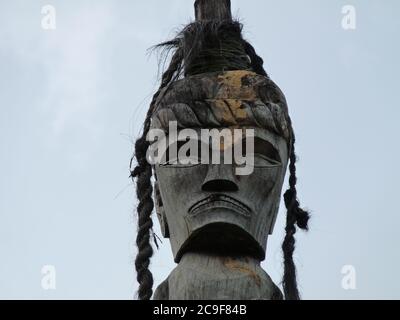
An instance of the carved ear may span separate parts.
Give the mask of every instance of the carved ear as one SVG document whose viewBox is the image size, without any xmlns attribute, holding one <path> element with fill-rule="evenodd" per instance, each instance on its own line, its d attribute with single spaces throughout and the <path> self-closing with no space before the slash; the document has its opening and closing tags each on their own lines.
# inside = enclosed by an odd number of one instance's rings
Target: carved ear
<svg viewBox="0 0 400 320">
<path fill-rule="evenodd" d="M 168 225 L 162 200 L 161 195 L 159 188 L 158 182 L 156 180 L 154 188 L 155 192 L 155 206 L 157 215 L 160 225 L 162 234 L 164 238 L 168 238 L 170 237 Z"/>
</svg>

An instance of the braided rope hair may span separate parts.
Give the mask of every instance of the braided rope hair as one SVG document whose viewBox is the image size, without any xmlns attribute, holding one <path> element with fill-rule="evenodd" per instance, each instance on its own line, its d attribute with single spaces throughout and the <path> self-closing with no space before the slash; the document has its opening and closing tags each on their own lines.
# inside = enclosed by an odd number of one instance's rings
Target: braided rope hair
<svg viewBox="0 0 400 320">
<path fill-rule="evenodd" d="M 152 196 L 153 190 L 151 181 L 152 173 L 152 166 L 147 162 L 146 155 L 149 143 L 146 139 L 151 123 L 151 117 L 157 100 L 162 90 L 168 86 L 175 78 L 179 76 L 183 60 L 182 52 L 178 49 L 174 54 L 168 68 L 162 76 L 161 84 L 159 89 L 154 95 L 151 102 L 150 107 L 145 120 L 142 136 L 136 141 L 134 157 L 137 162 L 137 166 L 131 172 L 131 177 L 133 181 L 136 179 L 136 190 L 137 198 L 139 202 L 137 207 L 138 219 L 138 230 L 136 240 L 138 251 L 135 261 L 135 266 L 137 273 L 137 280 L 139 284 L 138 296 L 140 300 L 150 300 L 153 292 L 153 277 L 151 271 L 149 270 L 150 260 L 153 254 L 153 249 L 150 242 L 153 225 L 151 215 L 154 208 L 154 204 Z M 131 167 L 132 169 L 133 158 L 131 160 Z"/>
<path fill-rule="evenodd" d="M 155 47 L 170 50 L 175 50 L 168 68 L 163 75 L 160 87 L 153 97 L 149 110 L 146 116 L 142 136 L 135 142 L 135 153 L 131 161 L 131 166 L 135 157 L 138 165 L 131 172 L 131 178 L 136 181 L 136 190 L 139 203 L 137 207 L 138 217 L 138 231 L 136 241 L 138 251 L 135 263 L 139 285 L 138 296 L 140 300 L 150 300 L 153 292 L 153 277 L 149 269 L 150 261 L 153 251 L 150 241 L 153 224 L 151 217 L 154 206 L 152 197 L 153 189 L 151 181 L 152 173 L 152 168 L 146 159 L 146 154 L 149 144 L 146 139 L 151 123 L 151 118 L 155 108 L 156 102 L 160 95 L 161 91 L 181 76 L 183 68 L 187 70 L 190 65 L 184 65 L 187 60 L 193 60 L 197 56 L 201 56 L 203 47 L 201 45 L 193 50 L 193 42 L 207 43 L 207 37 L 215 37 L 219 38 L 221 30 L 227 27 L 239 33 L 238 24 L 222 22 L 221 25 L 213 25 L 209 26 L 195 23 L 186 28 L 173 40 L 161 44 Z M 308 230 L 309 213 L 301 209 L 297 197 L 296 182 L 297 184 L 296 169 L 295 137 L 289 114 L 288 121 L 291 136 L 290 157 L 289 172 L 290 170 L 289 188 L 284 195 L 285 203 L 287 210 L 286 235 L 282 247 L 284 258 L 284 267 L 283 286 L 286 300 L 299 300 L 300 298 L 297 286 L 296 275 L 296 269 L 293 259 L 295 244 L 296 223 L 300 229 Z M 252 45 L 240 36 L 239 41 L 249 59 L 250 67 L 254 72 L 269 78 L 263 66 L 263 59 L 256 52 Z M 246 69 L 246 62 L 236 60 L 234 69 L 241 65 L 240 69 Z M 192 73 L 210 71 L 202 68 Z M 223 66 L 222 70 L 227 69 L 223 65 L 226 61 L 222 61 L 219 67 Z"/>
<path fill-rule="evenodd" d="M 308 222 L 310 218 L 310 213 L 300 208 L 300 204 L 297 198 L 297 192 L 296 185 L 297 183 L 296 168 L 297 157 L 295 151 L 295 144 L 296 140 L 290 116 L 288 114 L 287 118 L 291 137 L 291 141 L 289 162 L 289 188 L 284 195 L 284 201 L 287 209 L 286 228 L 285 227 L 286 234 L 282 246 L 284 261 L 284 273 L 282 282 L 286 301 L 287 300 L 300 300 L 300 297 L 297 285 L 295 264 L 293 259 L 293 255 L 295 248 L 295 240 L 296 226 L 303 230 L 308 231 Z M 244 46 L 247 54 L 250 58 L 253 70 L 257 73 L 268 77 L 263 65 L 263 59 L 259 57 L 251 44 L 244 40 Z"/>
</svg>

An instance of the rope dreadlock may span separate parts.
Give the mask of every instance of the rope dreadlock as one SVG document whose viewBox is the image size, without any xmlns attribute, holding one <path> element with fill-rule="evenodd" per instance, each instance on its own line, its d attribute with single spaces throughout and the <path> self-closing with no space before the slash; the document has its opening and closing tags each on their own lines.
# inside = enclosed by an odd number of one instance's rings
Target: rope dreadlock
<svg viewBox="0 0 400 320">
<path fill-rule="evenodd" d="M 207 20 L 205 21 L 196 21 L 189 24 L 182 29 L 173 40 L 162 43 L 154 48 L 163 48 L 167 50 L 179 49 L 182 50 L 184 57 L 184 75 L 188 76 L 205 73 L 212 72 L 235 70 L 247 70 L 251 68 L 248 58 L 243 46 L 242 30 L 243 26 L 239 21 L 223 21 Z"/>
<path fill-rule="evenodd" d="M 296 163 L 297 159 L 295 151 L 295 134 L 294 134 L 290 119 L 289 120 L 291 131 L 292 139 L 290 155 L 289 174 L 289 189 L 285 192 L 284 197 L 285 206 L 287 207 L 286 234 L 282 246 L 284 257 L 284 266 L 283 287 L 286 300 L 301 300 L 297 286 L 296 273 L 296 268 L 293 259 L 293 255 L 295 248 L 295 240 L 296 226 L 303 230 L 308 230 L 308 223 L 310 216 L 308 212 L 300 208 L 300 204 L 297 198 L 297 191 L 296 186 L 297 182 L 296 169 Z"/>
<path fill-rule="evenodd" d="M 243 41 L 243 45 L 245 49 L 246 54 L 249 56 L 251 63 L 251 67 L 253 71 L 268 78 L 270 78 L 269 77 L 263 66 L 264 61 L 263 60 L 260 56 L 258 56 L 254 48 L 248 41 L 244 40 Z"/>
<path fill-rule="evenodd" d="M 300 208 L 300 204 L 297 198 L 297 192 L 296 185 L 297 183 L 296 168 L 297 157 L 295 151 L 295 144 L 296 140 L 291 120 L 288 115 L 288 123 L 291 134 L 291 140 L 289 166 L 289 188 L 284 195 L 284 200 L 287 211 L 286 227 L 285 228 L 286 234 L 282 246 L 284 261 L 284 273 L 282 282 L 286 301 L 287 300 L 300 300 L 300 297 L 297 285 L 296 272 L 295 264 L 293 259 L 293 255 L 295 248 L 295 240 L 296 226 L 303 230 L 308 230 L 308 223 L 310 216 L 308 212 Z M 263 60 L 256 52 L 252 45 L 248 42 L 244 40 L 244 45 L 246 52 L 250 59 L 253 71 L 264 76 L 268 77 L 268 76 L 263 66 Z"/>
<path fill-rule="evenodd" d="M 167 70 L 162 76 L 161 84 L 159 89 L 154 95 L 148 112 L 145 121 L 142 136 L 135 142 L 135 156 L 137 165 L 131 173 L 132 180 L 136 179 L 136 192 L 139 203 L 137 207 L 138 219 L 138 229 L 136 241 L 138 251 L 135 262 L 135 266 L 137 273 L 137 280 L 139 284 L 138 296 L 140 300 L 150 300 L 153 292 L 153 277 L 151 271 L 149 270 L 150 260 L 153 254 L 153 250 L 150 241 L 153 224 L 151 216 L 154 206 L 153 197 L 153 189 L 151 181 L 152 173 L 152 166 L 147 162 L 146 155 L 149 146 L 149 142 L 146 139 L 151 123 L 151 118 L 155 105 L 156 101 L 162 90 L 168 86 L 175 77 L 179 76 L 180 69 L 182 65 L 183 58 L 180 50 L 177 50 L 173 56 L 170 64 Z M 132 167 L 133 157 L 130 163 Z"/>
</svg>

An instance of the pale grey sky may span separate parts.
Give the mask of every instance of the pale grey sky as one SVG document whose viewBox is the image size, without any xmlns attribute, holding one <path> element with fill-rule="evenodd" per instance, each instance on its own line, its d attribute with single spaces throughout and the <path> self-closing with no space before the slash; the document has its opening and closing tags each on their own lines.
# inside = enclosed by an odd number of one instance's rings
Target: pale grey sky
<svg viewBox="0 0 400 320">
<path fill-rule="evenodd" d="M 170 37 L 193 16 L 192 1 L 184 0 L 111 1 L 68 0 L 0 0 L 0 298 L 71 299 L 131 299 L 137 287 L 133 263 L 135 254 L 135 197 L 127 175 L 133 140 L 139 133 L 150 98 L 157 87 L 157 56 L 147 57 L 146 49 Z M 299 233 L 296 257 L 302 294 L 304 299 L 367 299 L 400 298 L 400 257 L 398 229 L 400 214 L 397 202 L 400 174 L 397 164 L 400 160 L 399 143 L 399 112 L 400 3 L 396 0 L 333 0 L 329 1 L 317 0 L 232 0 L 234 11 L 245 25 L 245 34 L 265 61 L 265 68 L 286 94 L 298 139 L 300 200 L 312 211 L 311 231 L 306 235 Z M 263 265 L 278 284 L 282 274 L 281 242 L 283 238 L 285 211 L 281 205 L 280 215 L 268 248 L 267 259 Z M 152 261 L 152 270 L 157 283 L 163 280 L 174 266 L 168 242 L 164 242 Z M 42 5 L 52 4 L 56 10 L 56 30 L 42 30 Z M 343 5 L 354 5 L 357 15 L 357 29 L 345 31 L 342 27 Z M 45 264 L 56 267 L 56 290 L 43 290 L 41 269 Z M 341 269 L 347 264 L 356 268 L 356 290 L 343 290 Z"/>
</svg>

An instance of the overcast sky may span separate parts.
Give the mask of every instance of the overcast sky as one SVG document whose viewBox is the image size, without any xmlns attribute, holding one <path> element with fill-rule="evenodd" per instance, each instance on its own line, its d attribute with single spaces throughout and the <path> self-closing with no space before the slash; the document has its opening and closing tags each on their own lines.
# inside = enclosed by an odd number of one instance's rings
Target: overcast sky
<svg viewBox="0 0 400 320">
<path fill-rule="evenodd" d="M 133 139 L 138 136 L 150 98 L 157 88 L 157 56 L 147 56 L 147 49 L 171 36 L 193 17 L 193 1 L 183 0 L 111 1 L 68 0 L 0 0 L 0 298 L 71 299 L 132 299 L 137 288 L 134 269 L 136 223 L 134 190 L 128 178 Z M 266 69 L 286 95 L 297 135 L 299 190 L 301 202 L 313 212 L 310 232 L 306 235 L 299 233 L 296 257 L 301 291 L 304 299 L 345 299 L 400 298 L 399 199 L 399 110 L 400 1 L 322 0 L 232 0 L 234 13 L 245 25 L 244 33 L 264 59 Z M 283 238 L 285 212 L 282 207 L 263 265 L 277 284 L 283 272 L 280 245 Z M 168 241 L 164 241 L 151 266 L 157 284 L 167 277 L 174 265 Z M 42 7 L 49 4 L 56 8 L 56 30 L 42 29 Z M 42 267 L 52 265 L 56 271 L 56 290 L 44 290 L 42 286 Z M 353 4 L 357 15 L 356 30 L 344 30 L 342 7 Z M 342 285 L 342 267 L 353 266 L 356 273 L 356 290 L 345 290 Z"/>
</svg>

